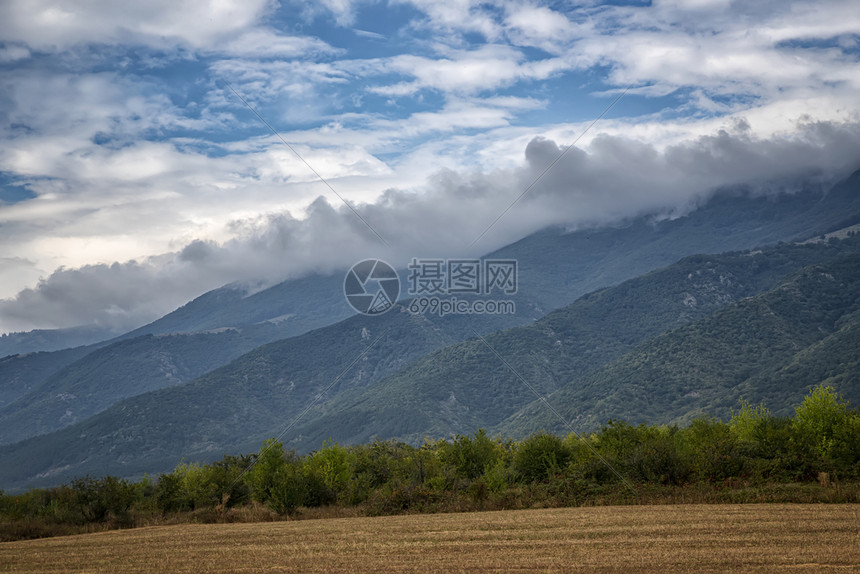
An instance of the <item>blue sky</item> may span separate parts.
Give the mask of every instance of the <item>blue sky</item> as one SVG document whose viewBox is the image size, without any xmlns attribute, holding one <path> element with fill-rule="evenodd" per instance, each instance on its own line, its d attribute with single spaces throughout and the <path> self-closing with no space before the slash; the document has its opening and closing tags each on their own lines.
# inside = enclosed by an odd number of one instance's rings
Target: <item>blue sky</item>
<svg viewBox="0 0 860 574">
<path fill-rule="evenodd" d="M 824 184 L 860 167 L 857 94 L 860 90 L 860 6 L 852 0 L 734 2 L 730 0 L 668 0 L 649 2 L 423 1 L 158 0 L 151 2 L 8 0 L 0 5 L 0 332 L 96 323 L 121 330 L 149 321 L 205 291 L 233 281 L 269 283 L 319 270 L 338 270 L 371 255 L 400 264 L 414 256 L 474 256 L 491 250 L 550 224 L 587 227 L 650 212 L 681 213 L 723 184 L 791 191 L 799 178 L 817 177 Z M 475 246 L 469 245 L 563 150 L 575 141 L 577 147 Z M 233 93 L 232 86 L 337 192 L 328 189 Z M 624 89 L 624 95 L 591 130 L 585 130 Z M 374 229 L 372 233 L 338 196 L 347 200 Z"/>
</svg>

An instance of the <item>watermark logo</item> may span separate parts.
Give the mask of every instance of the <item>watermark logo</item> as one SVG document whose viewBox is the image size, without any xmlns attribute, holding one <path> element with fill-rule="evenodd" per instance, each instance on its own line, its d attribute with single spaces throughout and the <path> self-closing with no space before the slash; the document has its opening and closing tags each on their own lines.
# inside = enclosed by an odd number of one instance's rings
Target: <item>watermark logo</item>
<svg viewBox="0 0 860 574">
<path fill-rule="evenodd" d="M 355 264 L 348 272 L 344 281 L 344 293 L 348 302 L 357 312 L 367 315 L 378 315 L 384 313 L 390 309 L 398 299 L 400 292 L 400 280 L 394 268 L 386 262 L 376 259 L 368 259 Z"/>
<path fill-rule="evenodd" d="M 474 297 L 494 294 L 515 295 L 518 289 L 518 276 L 517 261 L 508 259 L 421 259 L 413 258 L 408 267 L 408 294 L 413 297 L 406 309 L 415 314 L 435 314 L 441 316 L 452 314 L 512 314 L 516 312 L 515 302 L 509 299 L 482 299 Z M 471 299 L 460 299 L 461 296 L 471 295 Z"/>
</svg>

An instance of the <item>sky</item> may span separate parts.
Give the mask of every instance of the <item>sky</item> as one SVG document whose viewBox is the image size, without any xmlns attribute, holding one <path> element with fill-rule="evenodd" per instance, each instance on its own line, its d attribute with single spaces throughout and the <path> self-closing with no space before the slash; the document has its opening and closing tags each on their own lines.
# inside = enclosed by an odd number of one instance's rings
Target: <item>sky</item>
<svg viewBox="0 0 860 574">
<path fill-rule="evenodd" d="M 585 1 L 457 0 L 225 0 L 122 2 L 111 0 L 4 0 L 0 5 L 0 333 L 89 325 L 125 331 L 155 319 L 208 290 L 233 282 L 257 288 L 313 272 L 339 271 L 368 256 L 403 265 L 412 257 L 477 257 L 551 224 L 577 228 L 607 224 L 644 214 L 682 215 L 722 186 L 747 185 L 754 193 L 792 192 L 802 179 L 826 186 L 860 167 L 860 5 L 854 0 L 790 1 L 673 0 L 596 2 Z"/>
</svg>

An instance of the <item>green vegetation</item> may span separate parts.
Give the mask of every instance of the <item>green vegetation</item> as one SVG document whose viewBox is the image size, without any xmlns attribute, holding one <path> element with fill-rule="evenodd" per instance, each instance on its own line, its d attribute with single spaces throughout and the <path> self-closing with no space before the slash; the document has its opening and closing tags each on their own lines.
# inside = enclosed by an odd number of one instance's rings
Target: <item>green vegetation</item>
<svg viewBox="0 0 860 574">
<path fill-rule="evenodd" d="M 860 236 L 821 244 L 781 245 L 750 252 L 688 257 L 675 264 L 585 296 L 531 324 L 485 335 L 486 342 L 581 431 L 597 430 L 605 420 L 685 425 L 702 414 L 727 418 L 742 397 L 757 403 L 765 400 L 776 415 L 787 415 L 811 386 L 822 382 L 833 386 L 853 402 L 860 400 L 860 255 Z M 275 434 L 319 396 L 317 403 L 292 429 L 286 447 L 306 454 L 328 439 L 351 445 L 392 438 L 418 446 L 424 439 L 471 434 L 484 427 L 489 434 L 521 438 L 542 430 L 561 433 L 565 428 L 534 401 L 534 395 L 480 339 L 448 344 L 475 334 L 467 316 L 448 322 L 395 310 L 378 317 L 356 316 L 335 325 L 260 347 L 192 381 L 129 398 L 88 419 L 53 433 L 0 447 L 0 483 L 9 488 L 55 485 L 79 475 L 107 472 L 126 475 L 169 471 L 182 457 L 209 463 L 217 452 L 247 452 Z"/>
<path fill-rule="evenodd" d="M 0 497 L 0 539 L 44 536 L 89 527 L 126 527 L 169 516 L 206 521 L 227 521 L 240 509 L 263 505 L 276 515 L 294 516 L 318 507 L 353 509 L 355 514 L 375 515 L 414 512 L 554 506 L 651 501 L 662 495 L 667 500 L 731 501 L 810 500 L 860 502 L 860 411 L 853 408 L 829 386 L 817 386 L 798 404 L 792 417 L 773 416 L 766 407 L 743 403 L 728 423 L 700 417 L 686 427 L 637 425 L 612 420 L 597 432 L 583 437 L 537 433 L 520 442 L 491 438 L 483 431 L 449 440 L 428 441 L 418 447 L 393 441 L 380 441 L 349 447 L 332 444 L 301 457 L 273 438 L 265 442 L 258 453 L 241 457 L 229 456 L 209 465 L 181 464 L 171 472 L 131 482 L 113 477 L 79 478 L 63 486 Z M 817 481 L 815 493 L 797 486 Z"/>
<path fill-rule="evenodd" d="M 754 402 L 766 401 L 775 414 L 787 415 L 813 384 L 830 384 L 855 402 L 860 394 L 860 256 L 848 255 L 806 267 L 767 292 L 726 305 L 707 317 L 648 340 L 620 358 L 588 374 L 575 377 L 547 398 L 569 419 L 576 419 L 580 428 L 593 428 L 609 418 L 629 421 L 686 424 L 699 415 L 727 417 L 742 398 Z M 536 401 L 493 430 L 516 437 L 543 428 L 558 431 L 564 427 L 545 412 Z"/>
<path fill-rule="evenodd" d="M 860 352 L 851 352 L 860 348 L 860 256 L 856 255 L 860 240 L 854 239 L 819 245 L 782 245 L 757 252 L 688 257 L 673 265 L 586 296 L 532 324 L 485 336 L 486 343 L 507 361 L 503 364 L 483 341 L 473 339 L 430 353 L 367 389 L 340 396 L 310 414 L 307 424 L 297 426 L 295 448 L 309 449 L 330 437 L 343 442 L 363 442 L 377 435 L 418 443 L 427 435 L 467 434 L 484 427 L 494 434 L 520 438 L 544 429 L 563 433 L 564 425 L 553 417 L 509 368 L 509 364 L 581 430 L 593 430 L 609 419 L 682 425 L 703 414 L 726 417 L 741 398 L 768 402 L 775 413 L 786 415 L 812 384 L 831 383 L 852 400 L 860 400 Z M 404 421 L 396 429 L 391 421 Z"/>
<path fill-rule="evenodd" d="M 28 393 L 0 409 L 0 444 L 14 443 L 29 437 L 53 431 L 85 419 L 126 398 L 189 381 L 233 359 L 265 342 L 258 337 L 260 333 L 229 329 L 214 333 L 179 334 L 160 336 L 149 335 L 119 341 L 90 352 L 78 360 L 62 367 L 43 380 Z M 67 352 L 61 351 L 50 355 L 61 355 Z"/>
</svg>

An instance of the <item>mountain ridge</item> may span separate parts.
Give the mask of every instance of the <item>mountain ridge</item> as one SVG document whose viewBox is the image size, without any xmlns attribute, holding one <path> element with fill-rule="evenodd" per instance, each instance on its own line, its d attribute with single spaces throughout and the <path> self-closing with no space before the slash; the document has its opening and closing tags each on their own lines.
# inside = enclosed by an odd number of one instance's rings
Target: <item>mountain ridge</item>
<svg viewBox="0 0 860 574">
<path fill-rule="evenodd" d="M 184 456 L 203 459 L 229 451 L 253 451 L 263 439 L 277 434 L 334 380 L 338 381 L 326 397 L 292 428 L 286 440 L 294 449 L 311 450 L 327 439 L 355 442 L 375 436 L 421 441 L 425 434 L 444 437 L 451 432 L 470 432 L 493 421 L 478 412 L 488 400 L 511 406 L 526 407 L 533 398 L 518 380 L 503 386 L 501 375 L 489 378 L 491 387 L 467 379 L 476 373 L 486 377 L 487 357 L 501 374 L 506 372 L 474 339 L 434 352 L 458 354 L 449 361 L 427 355 L 427 341 L 443 336 L 428 318 L 413 315 L 402 309 L 374 318 L 356 316 L 341 324 L 310 332 L 316 343 L 300 337 L 271 343 L 193 381 L 122 401 L 97 415 L 57 432 L 0 447 L 0 457 L 16 463 L 0 473 L 2 484 L 48 484 L 72 475 L 107 469 L 119 475 L 168 470 Z M 560 389 L 579 362 L 544 367 L 544 358 L 558 352 L 556 341 L 591 340 L 580 352 L 580 363 L 596 368 L 631 350 L 640 340 L 683 323 L 691 323 L 764 288 L 806 264 L 857 250 L 860 237 L 823 244 L 774 246 L 761 252 L 688 257 L 673 266 L 585 296 L 535 323 L 486 336 L 494 347 L 502 349 L 501 341 L 509 340 L 508 359 L 528 380 L 539 380 L 542 373 Z M 450 364 L 466 366 L 461 387 L 452 388 L 430 382 Z M 347 369 L 387 323 L 395 330 L 385 334 L 383 344 L 370 350 L 353 372 Z M 435 370 L 421 392 L 407 385 L 420 380 L 413 371 L 424 361 Z M 665 290 L 697 269 L 711 269 L 705 280 L 694 277 L 693 283 Z M 390 355 L 404 340 L 415 346 L 411 355 Z M 633 304 L 637 292 L 649 302 L 627 310 L 623 302 Z M 605 332 L 593 341 L 580 322 L 592 321 L 592 333 Z M 366 401 L 387 389 L 386 405 Z M 524 364 L 511 357 L 510 348 L 521 347 Z M 689 294 L 699 298 L 698 309 L 683 303 Z M 548 394 L 557 389 L 538 384 L 539 392 Z M 493 388 L 504 390 L 494 398 L 487 390 Z M 601 347 L 614 336 L 615 348 Z M 592 359 L 587 356 L 597 350 L 605 354 Z M 349 436 L 339 436 L 336 429 L 347 429 Z M 465 332 L 471 328 L 466 320 L 459 327 Z M 421 403 L 421 396 L 429 396 L 430 403 Z M 326 354 L 308 351 L 327 348 Z M 471 360 L 478 370 L 468 371 Z M 357 424 L 366 431 L 350 428 Z"/>
</svg>

